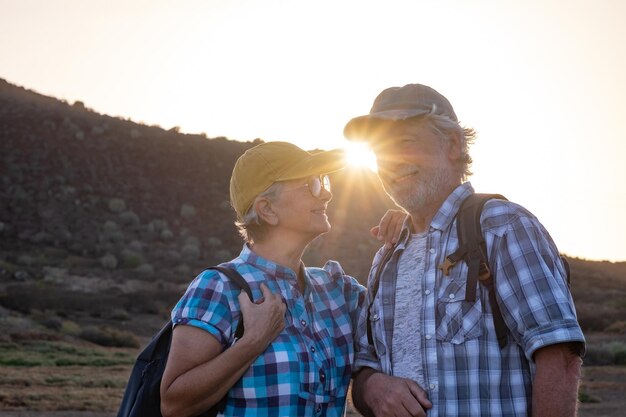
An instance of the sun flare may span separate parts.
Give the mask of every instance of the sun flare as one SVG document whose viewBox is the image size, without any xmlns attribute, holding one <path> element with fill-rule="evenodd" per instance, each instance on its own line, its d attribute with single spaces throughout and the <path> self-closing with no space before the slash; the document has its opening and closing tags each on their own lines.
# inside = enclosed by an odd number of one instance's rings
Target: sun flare
<svg viewBox="0 0 626 417">
<path fill-rule="evenodd" d="M 377 172 L 377 164 L 375 155 L 365 143 L 348 142 L 344 147 L 346 155 L 346 160 L 349 166 L 360 168 L 364 167 L 369 168 L 372 172 Z"/>
</svg>

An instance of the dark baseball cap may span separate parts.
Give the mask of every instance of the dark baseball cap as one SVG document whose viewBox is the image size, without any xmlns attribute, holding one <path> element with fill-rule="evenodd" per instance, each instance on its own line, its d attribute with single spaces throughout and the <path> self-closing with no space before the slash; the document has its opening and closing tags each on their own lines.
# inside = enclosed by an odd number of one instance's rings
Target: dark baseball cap
<svg viewBox="0 0 626 417">
<path fill-rule="evenodd" d="M 433 113 L 449 117 L 452 120 L 458 122 L 457 117 L 449 101 L 442 95 L 430 87 L 420 84 L 408 84 L 402 87 L 391 87 L 384 90 L 376 97 L 369 114 L 351 119 L 344 128 L 344 136 L 350 140 L 368 141 L 376 137 L 376 133 L 390 127 L 396 122 L 406 120 L 433 112 Z"/>
</svg>

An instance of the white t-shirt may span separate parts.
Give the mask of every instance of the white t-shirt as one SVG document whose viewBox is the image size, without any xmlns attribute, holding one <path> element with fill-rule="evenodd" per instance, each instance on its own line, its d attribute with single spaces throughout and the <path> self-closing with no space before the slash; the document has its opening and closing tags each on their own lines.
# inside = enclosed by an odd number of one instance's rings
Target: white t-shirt
<svg viewBox="0 0 626 417">
<path fill-rule="evenodd" d="M 422 290 L 422 282 L 425 266 L 425 258 L 427 238 L 427 233 L 412 235 L 398 263 L 398 269 L 395 298 L 394 325 L 392 343 L 392 368 L 394 376 L 407 378 L 416 381 L 421 387 L 425 386 L 424 374 L 422 360 L 421 316 Z"/>
</svg>

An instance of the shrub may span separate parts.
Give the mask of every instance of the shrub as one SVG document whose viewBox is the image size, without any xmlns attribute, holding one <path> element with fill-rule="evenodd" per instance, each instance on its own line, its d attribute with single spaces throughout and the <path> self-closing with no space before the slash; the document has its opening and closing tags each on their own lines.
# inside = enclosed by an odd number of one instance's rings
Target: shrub
<svg viewBox="0 0 626 417">
<path fill-rule="evenodd" d="M 600 402 L 600 398 L 591 395 L 581 390 L 578 395 L 578 398 L 581 403 L 596 403 Z"/>
<path fill-rule="evenodd" d="M 165 229 L 160 232 L 160 239 L 163 241 L 169 241 L 173 239 L 174 235 L 169 229 Z"/>
<path fill-rule="evenodd" d="M 215 260 L 216 258 L 219 262 L 223 262 L 227 261 L 232 258 L 231 253 L 229 250 L 225 249 L 220 249 L 222 250 L 217 250 L 214 254 Z"/>
<path fill-rule="evenodd" d="M 200 250 L 197 246 L 193 245 L 186 244 L 182 247 L 181 252 L 181 254 L 184 259 L 191 260 L 195 260 L 199 258 L 200 256 Z"/>
<path fill-rule="evenodd" d="M 0 260 L 0 270 L 2 270 L 6 271 L 10 273 L 16 272 L 18 269 L 19 268 L 15 265 L 9 262 L 2 260 Z"/>
<path fill-rule="evenodd" d="M 195 207 L 189 204 L 182 204 L 180 212 L 180 216 L 185 219 L 189 219 L 195 216 L 196 212 L 196 211 Z"/>
<path fill-rule="evenodd" d="M 136 252 L 127 249 L 122 252 L 122 263 L 123 267 L 128 268 L 136 268 L 144 263 L 144 259 L 142 255 Z"/>
<path fill-rule="evenodd" d="M 17 263 L 21 265 L 28 266 L 32 266 L 35 262 L 35 261 L 34 257 L 24 254 L 26 255 L 20 255 L 17 260 Z"/>
<path fill-rule="evenodd" d="M 32 367 L 41 366 L 41 361 L 24 358 L 18 357 L 20 358 L 10 358 L 0 357 L 0 365 L 5 366 L 28 367 Z"/>
<path fill-rule="evenodd" d="M 140 346 L 139 342 L 136 336 L 129 332 L 112 328 L 107 326 L 96 327 L 94 326 L 89 326 L 81 331 L 79 337 L 83 339 L 97 344 L 102 346 L 113 347 L 127 347 L 136 348 Z"/>
<path fill-rule="evenodd" d="M 186 264 L 181 264 L 176 267 L 175 272 L 183 277 L 184 280 L 186 281 L 188 277 L 191 273 L 191 268 Z"/>
<path fill-rule="evenodd" d="M 108 205 L 109 210 L 115 213 L 120 213 L 126 209 L 126 204 L 124 200 L 119 198 L 113 198 L 109 200 Z"/>
<path fill-rule="evenodd" d="M 143 243 L 137 240 L 133 240 L 128 244 L 128 248 L 136 252 L 140 252 L 142 251 L 144 247 Z"/>
<path fill-rule="evenodd" d="M 111 220 L 107 220 L 103 225 L 103 230 L 105 233 L 110 232 L 114 232 L 119 230 L 118 224 Z"/>
<path fill-rule="evenodd" d="M 130 319 L 131 317 L 130 315 L 125 309 L 121 308 L 116 308 L 111 311 L 104 314 L 105 318 L 113 320 L 122 321 L 126 321 Z"/>
<path fill-rule="evenodd" d="M 600 346 L 587 346 L 586 354 L 584 360 L 585 365 L 596 366 L 600 366 L 609 365 L 612 363 L 612 359 L 611 354 L 609 350 L 606 346 L 602 345 Z"/>
<path fill-rule="evenodd" d="M 141 265 L 136 268 L 135 267 L 135 271 L 141 275 L 148 277 L 150 277 L 154 275 L 154 267 L 150 264 L 146 263 Z"/>
<path fill-rule="evenodd" d="M 111 270 L 116 268 L 118 264 L 118 261 L 116 257 L 112 254 L 106 254 L 106 255 L 100 258 L 100 263 L 102 267 L 107 269 L 111 269 Z"/>
<path fill-rule="evenodd" d="M 57 317 L 43 317 L 40 319 L 40 323 L 47 328 L 55 331 L 59 331 L 63 328 L 63 323 L 61 319 Z"/>
<path fill-rule="evenodd" d="M 121 213 L 120 213 L 119 217 L 123 225 L 135 226 L 139 224 L 140 220 L 138 215 L 132 211 L 125 211 Z"/>
<path fill-rule="evenodd" d="M 607 345 L 612 355 L 613 359 L 613 363 L 616 365 L 626 365 L 626 344 L 615 341 L 617 342 L 612 342 Z"/>
<path fill-rule="evenodd" d="M 191 236 L 186 236 L 184 240 L 184 245 L 191 245 L 200 248 L 201 246 L 200 238 L 199 240 L 197 237 L 190 235 Z"/>
<path fill-rule="evenodd" d="M 154 231 L 159 232 L 165 229 L 168 227 L 167 222 L 163 220 L 157 219 L 149 223 L 149 227 L 153 229 Z"/>
<path fill-rule="evenodd" d="M 229 210 L 231 209 L 231 205 L 230 201 L 226 200 L 224 200 L 219 204 L 219 208 L 224 211 Z"/>
<path fill-rule="evenodd" d="M 72 321 L 68 320 L 63 320 L 65 321 L 62 321 L 61 333 L 68 335 L 75 336 L 77 336 L 80 332 L 80 326 L 76 323 Z"/>
<path fill-rule="evenodd" d="M 99 293 L 95 294 L 69 290 L 65 288 L 46 284 L 40 285 L 41 281 L 32 285 L 18 284 L 7 286 L 4 293 L 0 295 L 0 304 L 17 311 L 28 314 L 33 310 L 47 310 L 56 311 L 58 316 L 63 317 L 73 316 L 80 312 L 88 313 L 93 316 L 97 316 L 113 308 L 124 306 L 126 300 L 118 295 Z"/>
<path fill-rule="evenodd" d="M 168 250 L 163 253 L 161 258 L 165 261 L 169 263 L 176 264 L 178 264 L 182 258 L 179 252 L 175 250 Z"/>
<path fill-rule="evenodd" d="M 615 322 L 605 328 L 605 332 L 610 333 L 626 334 L 626 321 L 622 320 Z"/>
<path fill-rule="evenodd" d="M 614 341 L 612 342 L 604 343 L 597 345 L 588 346 L 584 361 L 585 365 L 595 365 L 599 366 L 612 365 L 626 365 L 626 344 L 618 341 Z"/>
<path fill-rule="evenodd" d="M 206 243 L 209 247 L 213 248 L 222 246 L 222 240 L 216 237 L 209 237 L 208 239 L 207 237 Z"/>
</svg>

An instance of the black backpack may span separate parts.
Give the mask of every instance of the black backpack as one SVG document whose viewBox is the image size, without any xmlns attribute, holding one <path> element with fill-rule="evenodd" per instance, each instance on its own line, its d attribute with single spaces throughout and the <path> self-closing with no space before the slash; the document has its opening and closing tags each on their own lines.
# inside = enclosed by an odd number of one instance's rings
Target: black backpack
<svg viewBox="0 0 626 417">
<path fill-rule="evenodd" d="M 167 362 L 172 335 L 172 323 L 170 319 L 138 356 L 130 376 L 117 417 L 162 417 L 160 410 L 160 388 L 162 376 Z M 244 290 L 252 300 L 251 289 L 243 277 L 233 269 L 217 266 L 206 268 L 217 270 L 225 275 L 240 288 Z M 198 417 L 212 417 L 225 408 L 225 396 L 220 402 Z M 240 339 L 244 332 L 243 319 L 239 319 L 234 338 Z"/>
<path fill-rule="evenodd" d="M 450 274 L 448 270 L 461 260 L 465 261 L 468 266 L 465 300 L 474 302 L 476 295 L 476 287 L 479 282 L 487 288 L 497 337 L 500 349 L 507 345 L 507 328 L 498 305 L 494 288 L 494 282 L 488 264 L 487 250 L 480 221 L 483 206 L 488 200 L 495 199 L 508 200 L 500 194 L 479 194 L 475 193 L 466 198 L 463 202 L 457 214 L 456 225 L 459 245 L 457 250 L 446 258 L 442 264 L 437 267 L 446 275 Z M 376 271 L 372 284 L 373 300 L 377 293 L 380 281 L 380 276 L 385 265 L 390 259 L 395 248 L 386 249 Z M 373 345 L 373 339 L 370 315 L 371 303 L 367 312 L 367 333 L 369 345 Z M 568 261 L 561 256 L 566 272 L 567 285 L 570 283 L 570 271 Z"/>
</svg>

